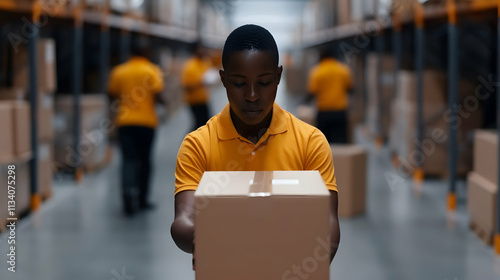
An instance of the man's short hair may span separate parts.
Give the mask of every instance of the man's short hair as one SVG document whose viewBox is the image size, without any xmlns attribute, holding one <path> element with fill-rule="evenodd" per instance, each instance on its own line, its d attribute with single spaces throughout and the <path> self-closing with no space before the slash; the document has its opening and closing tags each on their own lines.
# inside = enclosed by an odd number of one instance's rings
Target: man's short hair
<svg viewBox="0 0 500 280">
<path fill-rule="evenodd" d="M 146 37 L 138 34 L 133 34 L 135 35 L 132 35 L 131 47 L 130 51 L 132 56 L 138 56 L 149 57 L 150 52 L 149 45 L 149 38 Z"/>
<path fill-rule="evenodd" d="M 257 25 L 249 24 L 239 27 L 231 32 L 227 38 L 223 48 L 222 61 L 223 67 L 225 67 L 229 61 L 231 55 L 235 52 L 250 50 L 267 51 L 278 66 L 279 60 L 279 55 L 277 45 L 271 33 L 266 29 Z"/>
</svg>

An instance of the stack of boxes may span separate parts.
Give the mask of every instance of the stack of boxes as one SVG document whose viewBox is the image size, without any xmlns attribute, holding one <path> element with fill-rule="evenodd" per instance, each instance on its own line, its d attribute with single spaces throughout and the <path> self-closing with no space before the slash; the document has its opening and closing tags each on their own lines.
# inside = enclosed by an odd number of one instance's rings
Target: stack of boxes
<svg viewBox="0 0 500 280">
<path fill-rule="evenodd" d="M 16 183 L 16 208 L 18 216 L 29 211 L 31 191 L 30 190 L 29 163 L 32 156 L 31 143 L 31 107 L 28 101 L 29 81 L 29 56 L 27 46 L 21 46 L 17 52 L 12 55 L 12 88 L 0 90 L 0 112 L 1 116 L 0 129 L 8 136 L 1 139 L 0 168 L 5 170 L 9 164 L 15 165 Z M 38 151 L 38 189 L 40 195 L 44 198 L 50 197 L 52 188 L 52 160 L 51 147 L 53 139 L 53 95 L 56 89 L 55 50 L 55 42 L 50 39 L 39 39 L 37 47 L 37 101 Z M 4 216 L 7 208 L 2 206 L 0 215 Z M 8 172 L 2 172 L 3 177 Z"/>
<path fill-rule="evenodd" d="M 56 60 L 55 41 L 52 39 L 39 39 L 37 47 L 38 56 L 37 65 L 37 80 L 38 84 L 37 103 L 38 148 L 38 183 L 39 193 L 43 199 L 47 199 L 52 195 L 53 153 L 54 131 L 54 94 L 57 88 L 56 67 Z M 29 63 L 27 50 L 23 50 L 18 54 L 14 56 L 14 78 L 13 83 L 15 88 L 19 88 L 24 92 L 28 92 L 29 78 L 29 71 L 30 67 Z"/>
<path fill-rule="evenodd" d="M 467 175 L 467 205 L 470 216 L 470 223 L 471 227 L 476 233 L 482 239 L 488 244 L 492 243 L 494 234 L 496 229 L 497 211 L 498 175 L 498 137 L 496 131 L 480 130 L 476 130 L 474 137 L 474 170 Z"/>
<path fill-rule="evenodd" d="M 26 101 L 20 100 L 2 100 L 0 103 L 0 130 L 6 136 L 0 138 L 0 169 L 1 173 L 0 178 L 5 185 L 8 181 L 13 181 L 13 178 L 8 178 L 8 166 L 12 165 L 16 166 L 14 170 L 16 194 L 15 198 L 16 202 L 16 216 L 18 217 L 29 211 L 30 207 L 30 196 L 31 196 L 29 180 L 30 160 L 31 156 L 30 115 L 30 106 Z M 7 187 L 4 188 L 5 193 L 0 201 L 0 223 L 5 222 L 8 216 L 7 207 Z M 0 231 L 4 228 L 5 224 L 0 224 Z"/>
<path fill-rule="evenodd" d="M 401 168 L 410 175 L 421 163 L 424 174 L 433 175 L 441 177 L 447 176 L 449 143 L 448 139 L 450 123 L 458 126 L 458 174 L 463 176 L 471 169 L 472 161 L 472 146 L 469 138 L 473 130 L 480 126 L 482 114 L 480 110 L 460 112 L 457 119 L 449 117 L 449 111 L 447 103 L 447 82 L 445 73 L 434 70 L 425 70 L 423 76 L 423 121 L 424 129 L 422 146 L 417 141 L 417 77 L 415 72 L 409 71 L 399 71 L 396 95 L 391 107 L 392 115 L 398 117 L 391 119 L 389 131 L 389 146 L 391 151 L 405 168 Z M 468 82 L 460 81 L 459 94 L 461 101 L 469 94 L 474 93 L 473 88 Z"/>
<path fill-rule="evenodd" d="M 387 139 L 391 117 L 391 111 L 389 107 L 390 101 L 394 93 L 394 60 L 392 56 L 388 55 L 380 55 L 376 53 L 369 53 L 366 57 L 366 65 L 367 97 L 367 124 L 371 133 L 383 139 Z"/>
<path fill-rule="evenodd" d="M 197 25 L 197 20 L 198 16 L 197 13 L 199 5 L 198 0 L 155 0 L 149 2 L 150 8 L 150 19 L 153 21 L 168 25 L 183 27 L 191 30 L 195 30 Z"/>
<path fill-rule="evenodd" d="M 56 60 L 55 41 L 51 39 L 41 39 L 38 44 L 38 79 L 39 91 L 37 103 L 38 139 L 38 181 L 39 193 L 44 200 L 52 196 L 53 154 L 54 132 L 54 94 L 57 88 L 56 67 Z"/>
<path fill-rule="evenodd" d="M 72 94 L 62 94 L 56 99 L 55 106 L 55 135 L 54 152 L 56 167 L 62 169 L 73 169 L 77 167 L 83 167 L 90 171 L 98 169 L 109 159 L 108 142 L 108 135 L 113 128 L 112 121 L 108 115 L 109 111 L 107 97 L 105 94 L 83 94 L 80 98 L 80 108 L 81 112 L 80 119 L 80 143 L 79 148 L 75 151 L 74 144 L 74 112 L 73 108 L 74 102 L 74 98 Z"/>
</svg>

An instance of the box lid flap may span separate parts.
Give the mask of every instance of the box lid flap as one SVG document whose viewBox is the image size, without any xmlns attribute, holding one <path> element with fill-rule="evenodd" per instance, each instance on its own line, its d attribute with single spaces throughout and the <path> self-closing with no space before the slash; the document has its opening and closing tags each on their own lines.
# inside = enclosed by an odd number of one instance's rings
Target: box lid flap
<svg viewBox="0 0 500 280">
<path fill-rule="evenodd" d="M 318 171 L 243 171 L 239 172 L 223 171 L 218 172 L 205 172 L 194 195 L 197 196 L 223 196 L 252 197 L 279 196 L 328 196 L 329 192 L 321 176 Z"/>
</svg>

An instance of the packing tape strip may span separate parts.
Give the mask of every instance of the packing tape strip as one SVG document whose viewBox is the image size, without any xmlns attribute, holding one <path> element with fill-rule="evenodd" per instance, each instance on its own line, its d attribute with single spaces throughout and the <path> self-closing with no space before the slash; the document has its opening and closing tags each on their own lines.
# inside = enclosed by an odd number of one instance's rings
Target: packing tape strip
<svg viewBox="0 0 500 280">
<path fill-rule="evenodd" d="M 254 175 L 254 177 L 251 183 L 249 193 L 249 197 L 264 197 L 271 196 L 272 190 L 272 183 L 274 176 L 274 172 L 270 171 L 256 171 Z"/>
</svg>

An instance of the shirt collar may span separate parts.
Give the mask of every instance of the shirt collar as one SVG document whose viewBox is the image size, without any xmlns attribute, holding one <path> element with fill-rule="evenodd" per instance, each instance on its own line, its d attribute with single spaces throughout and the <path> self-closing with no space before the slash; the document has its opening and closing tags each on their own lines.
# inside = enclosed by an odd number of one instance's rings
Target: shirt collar
<svg viewBox="0 0 500 280">
<path fill-rule="evenodd" d="M 230 115 L 230 106 L 228 102 L 219 115 L 220 121 L 219 125 L 217 127 L 218 138 L 221 140 L 229 140 L 234 139 L 240 137 L 238 133 L 235 128 Z M 278 104 L 274 103 L 273 106 L 273 114 L 270 126 L 266 132 L 266 134 L 270 135 L 283 133 L 287 131 L 287 121 L 285 117 L 285 112 Z"/>
</svg>

